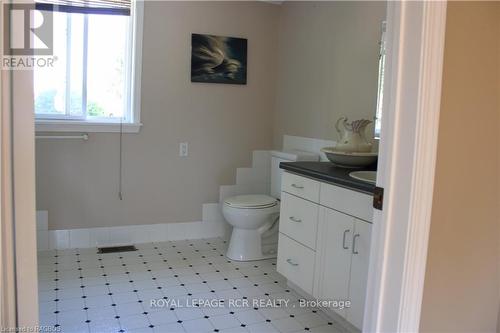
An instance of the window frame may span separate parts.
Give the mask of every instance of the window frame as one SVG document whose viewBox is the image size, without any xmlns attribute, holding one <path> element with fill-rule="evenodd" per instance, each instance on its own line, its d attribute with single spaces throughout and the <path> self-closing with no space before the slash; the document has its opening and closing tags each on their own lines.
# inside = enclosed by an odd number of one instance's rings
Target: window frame
<svg viewBox="0 0 500 333">
<path fill-rule="evenodd" d="M 132 70 L 126 72 L 125 80 L 126 84 L 126 94 L 131 97 L 127 99 L 124 119 L 115 118 L 88 117 L 84 118 L 76 116 L 71 118 L 61 119 L 60 115 L 43 115 L 43 117 L 38 117 L 35 113 L 35 130 L 38 132 L 115 132 L 138 133 L 142 125 L 140 121 L 141 103 L 142 52 L 144 1 L 140 0 L 132 1 L 131 16 L 132 20 L 129 33 L 130 37 L 126 41 L 132 46 L 129 48 L 130 54 L 125 58 L 132 63 L 126 66 Z"/>
</svg>

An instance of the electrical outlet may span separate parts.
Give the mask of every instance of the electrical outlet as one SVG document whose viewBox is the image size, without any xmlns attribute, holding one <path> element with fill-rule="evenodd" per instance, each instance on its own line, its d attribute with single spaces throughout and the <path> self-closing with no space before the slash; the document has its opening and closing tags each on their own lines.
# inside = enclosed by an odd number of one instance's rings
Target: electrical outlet
<svg viewBox="0 0 500 333">
<path fill-rule="evenodd" d="M 179 145 L 179 156 L 182 157 L 187 157 L 188 155 L 188 143 L 186 142 L 181 142 Z"/>
</svg>

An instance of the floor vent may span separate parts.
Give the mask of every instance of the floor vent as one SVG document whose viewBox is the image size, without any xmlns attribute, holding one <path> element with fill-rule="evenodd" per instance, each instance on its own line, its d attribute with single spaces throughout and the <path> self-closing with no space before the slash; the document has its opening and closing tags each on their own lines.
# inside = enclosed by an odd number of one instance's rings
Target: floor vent
<svg viewBox="0 0 500 333">
<path fill-rule="evenodd" d="M 102 247 L 98 248 L 98 253 L 102 254 L 109 253 L 126 252 L 133 251 L 137 251 L 137 249 L 135 246 L 131 245 L 126 245 L 128 246 L 120 246 L 106 247 Z"/>
</svg>

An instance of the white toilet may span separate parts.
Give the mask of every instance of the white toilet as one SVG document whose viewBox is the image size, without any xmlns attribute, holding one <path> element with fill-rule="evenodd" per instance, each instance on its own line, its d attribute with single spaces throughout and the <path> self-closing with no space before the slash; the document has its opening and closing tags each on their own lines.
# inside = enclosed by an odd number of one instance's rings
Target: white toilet
<svg viewBox="0 0 500 333">
<path fill-rule="evenodd" d="M 282 171 L 279 167 L 280 162 L 305 161 L 319 161 L 319 156 L 312 153 L 294 150 L 296 151 L 271 151 L 271 195 L 267 194 L 255 194 L 239 195 L 226 198 L 222 206 L 223 215 L 227 221 L 233 228 L 226 256 L 230 259 L 240 261 L 246 261 L 276 258 L 279 224 L 279 215 L 280 205 L 279 201 L 281 192 L 281 179 Z"/>
</svg>

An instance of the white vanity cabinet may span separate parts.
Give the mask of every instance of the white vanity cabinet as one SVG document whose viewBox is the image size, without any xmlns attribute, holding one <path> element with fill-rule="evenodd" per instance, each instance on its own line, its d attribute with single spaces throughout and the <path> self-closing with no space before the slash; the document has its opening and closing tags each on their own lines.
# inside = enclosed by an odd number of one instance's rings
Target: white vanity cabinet
<svg viewBox="0 0 500 333">
<path fill-rule="evenodd" d="M 350 308 L 332 309 L 360 329 L 362 328 L 368 270 L 371 230 L 371 224 L 367 222 L 329 208 L 321 207 L 319 222 L 318 247 L 315 266 L 316 284 L 313 294 L 317 299 L 340 300 L 350 300 Z"/>
<path fill-rule="evenodd" d="M 336 313 L 358 328 L 362 329 L 367 279 L 371 233 L 372 207 L 372 196 L 359 192 L 290 173 L 284 172 L 282 182 L 280 225 L 278 249 L 277 270 L 302 291 L 317 299 L 340 301 L 350 301 L 350 307 L 341 309 L 333 308 Z"/>
</svg>

